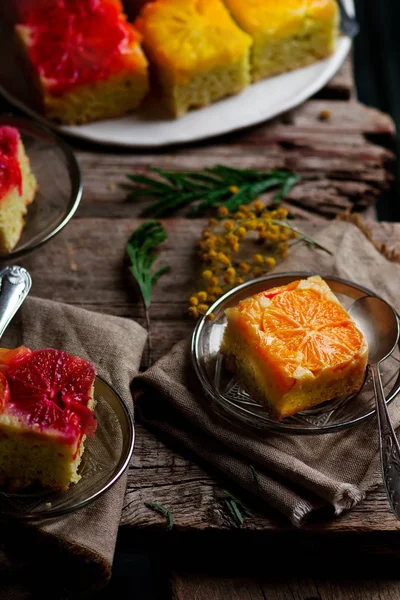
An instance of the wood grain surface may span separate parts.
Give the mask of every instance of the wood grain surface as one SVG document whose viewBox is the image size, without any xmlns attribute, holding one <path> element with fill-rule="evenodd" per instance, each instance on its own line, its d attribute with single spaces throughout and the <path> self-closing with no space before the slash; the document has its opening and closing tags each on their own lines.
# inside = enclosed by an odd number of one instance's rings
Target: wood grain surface
<svg viewBox="0 0 400 600">
<path fill-rule="evenodd" d="M 335 580 L 328 581 L 310 577 L 295 578 L 289 577 L 271 581 L 238 578 L 204 578 L 197 576 L 184 575 L 175 578 L 173 582 L 173 600 L 219 600 L 223 599 L 236 600 L 398 600 L 400 588 L 399 583 L 395 580 L 361 580 L 350 579 L 341 581 Z"/>
<path fill-rule="evenodd" d="M 127 185 L 126 172 L 144 173 L 148 164 L 171 170 L 188 170 L 211 166 L 220 163 L 234 167 L 263 169 L 282 168 L 292 169 L 300 174 L 302 180 L 290 193 L 287 200 L 292 212 L 309 220 L 317 221 L 335 216 L 339 211 L 354 207 L 361 212 L 373 204 L 387 188 L 391 178 L 393 155 L 389 149 L 393 142 L 393 124 L 390 118 L 353 100 L 346 102 L 330 100 L 311 100 L 298 109 L 264 125 L 221 138 L 211 144 L 203 143 L 156 153 L 145 150 L 132 153 L 118 151 L 99 154 L 82 149 L 78 154 L 81 166 L 86 176 L 84 199 L 78 216 L 126 218 L 138 215 L 143 207 L 142 202 L 126 202 Z M 328 120 L 322 121 L 320 115 L 327 110 L 330 115 Z M 102 172 L 99 177 L 100 165 Z"/>
<path fill-rule="evenodd" d="M 137 320 L 144 325 L 143 311 L 124 265 L 124 246 L 129 235 L 139 224 L 144 202 L 127 200 L 127 172 L 144 172 L 147 164 L 172 169 L 196 169 L 221 163 L 244 168 L 290 168 L 300 173 L 302 180 L 290 194 L 286 202 L 301 229 L 312 234 L 327 220 L 346 210 L 354 209 L 374 218 L 374 203 L 390 185 L 392 176 L 394 127 L 389 117 L 359 104 L 355 98 L 351 69 L 348 62 L 331 84 L 303 106 L 266 124 L 208 142 L 154 152 L 97 147 L 81 142 L 72 142 L 84 177 L 84 194 L 77 216 L 59 236 L 40 250 L 17 261 L 31 271 L 34 295 Z M 157 552 L 175 573 L 171 583 L 171 594 L 175 600 L 363 600 L 400 598 L 400 586 L 392 579 L 365 581 L 374 572 L 368 571 L 356 581 L 337 581 L 334 568 L 322 577 L 292 575 L 292 567 L 301 555 L 306 561 L 334 553 L 343 566 L 349 562 L 349 553 L 390 557 L 400 555 L 400 525 L 389 513 L 383 488 L 372 491 L 361 505 L 336 519 L 326 513 L 296 532 L 288 522 L 268 508 L 251 504 L 253 515 L 240 530 L 235 528 L 223 509 L 220 493 L 231 486 L 229 482 L 176 452 L 138 424 L 136 447 L 129 470 L 128 486 L 122 520 L 121 539 L 123 544 Z M 177 341 L 191 334 L 194 324 L 186 314 L 187 299 L 194 286 L 195 244 L 206 221 L 202 219 L 189 220 L 178 215 L 163 221 L 169 236 L 158 263 L 172 265 L 171 273 L 160 280 L 155 287 L 151 309 L 155 358 L 161 357 Z M 400 224 L 369 222 L 376 240 L 400 251 Z M 162 517 L 143 506 L 146 501 L 164 504 L 174 515 L 174 530 L 166 534 Z M 265 567 L 274 554 L 287 565 L 286 576 Z M 222 573 L 220 555 L 228 556 L 237 576 Z M 240 566 L 247 562 L 257 567 L 257 574 L 240 576 Z M 204 563 L 206 571 L 195 573 L 178 567 Z"/>
</svg>

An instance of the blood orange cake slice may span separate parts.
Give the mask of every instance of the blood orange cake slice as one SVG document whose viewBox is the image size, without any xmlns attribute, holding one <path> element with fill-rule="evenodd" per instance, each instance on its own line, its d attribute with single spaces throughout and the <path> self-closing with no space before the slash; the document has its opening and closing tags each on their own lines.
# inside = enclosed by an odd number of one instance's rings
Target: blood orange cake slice
<svg viewBox="0 0 400 600">
<path fill-rule="evenodd" d="M 84 449 L 85 437 L 94 435 L 97 423 L 93 414 L 95 403 L 93 392 L 95 369 L 89 362 L 55 349 L 47 349 L 32 351 L 24 346 L 13 350 L 0 349 L 0 478 L 8 488 L 17 489 L 37 483 L 53 489 L 67 489 L 71 483 L 79 481 L 78 469 Z"/>
<path fill-rule="evenodd" d="M 29 159 L 26 154 L 18 130 L 9 126 L 0 126 L 0 253 L 3 254 L 11 252 L 20 238 L 24 224 L 24 218 L 27 211 L 27 207 L 34 199 L 37 187 L 36 180 L 30 169 Z"/>
<path fill-rule="evenodd" d="M 286 286 L 270 289 L 242 301 L 235 307 L 226 310 L 228 324 L 225 330 L 221 348 L 222 353 L 226 355 L 228 365 L 251 396 L 268 407 L 278 419 L 286 417 L 329 400 L 356 392 L 363 385 L 368 355 L 367 342 L 354 322 L 325 282 L 317 275 L 304 280 L 296 281 Z"/>
<path fill-rule="evenodd" d="M 42 107 L 47 117 L 66 124 L 83 123 L 98 119 L 105 119 L 122 115 L 138 106 L 149 89 L 147 62 L 140 46 L 140 36 L 131 24 L 127 23 L 120 0 L 20 0 L 19 23 L 16 27 L 16 32 L 28 61 L 34 81 L 41 97 Z"/>
</svg>

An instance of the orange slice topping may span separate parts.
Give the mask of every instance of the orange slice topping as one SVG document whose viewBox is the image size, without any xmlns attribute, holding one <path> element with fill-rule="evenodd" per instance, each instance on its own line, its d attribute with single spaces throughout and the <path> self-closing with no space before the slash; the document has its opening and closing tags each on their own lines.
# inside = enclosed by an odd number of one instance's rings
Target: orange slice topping
<svg viewBox="0 0 400 600">
<path fill-rule="evenodd" d="M 354 358 L 355 353 L 361 349 L 364 343 L 364 338 L 345 310 L 337 303 L 328 299 L 316 289 L 295 289 L 290 291 L 284 291 L 273 296 L 269 305 L 264 312 L 262 320 L 262 329 L 266 335 L 270 335 L 283 344 L 285 350 L 282 354 L 293 354 L 302 353 L 301 366 L 315 372 L 325 367 L 338 367 L 348 362 Z"/>
</svg>

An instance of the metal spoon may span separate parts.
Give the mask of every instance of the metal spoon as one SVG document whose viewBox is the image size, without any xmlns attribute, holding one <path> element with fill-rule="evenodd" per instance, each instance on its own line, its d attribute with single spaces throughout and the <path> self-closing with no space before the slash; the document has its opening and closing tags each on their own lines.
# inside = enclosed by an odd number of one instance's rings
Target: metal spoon
<svg viewBox="0 0 400 600">
<path fill-rule="evenodd" d="M 340 13 L 340 28 L 342 32 L 347 36 L 351 37 L 355 37 L 359 32 L 359 25 L 355 17 L 351 16 L 344 3 L 343 0 L 338 0 L 338 2 Z"/>
<path fill-rule="evenodd" d="M 376 403 L 379 431 L 382 470 L 383 478 L 389 502 L 396 518 L 400 520 L 400 447 L 389 416 L 384 394 L 379 368 L 380 363 L 388 357 L 394 350 L 399 340 L 399 322 L 396 314 L 389 304 L 377 297 L 365 296 L 354 303 L 350 308 L 349 312 L 366 339 L 369 347 L 368 363 L 372 374 Z"/>
<path fill-rule="evenodd" d="M 32 283 L 30 275 L 24 268 L 17 266 L 9 266 L 0 270 L 0 338 L 13 317 L 29 293 Z"/>
</svg>

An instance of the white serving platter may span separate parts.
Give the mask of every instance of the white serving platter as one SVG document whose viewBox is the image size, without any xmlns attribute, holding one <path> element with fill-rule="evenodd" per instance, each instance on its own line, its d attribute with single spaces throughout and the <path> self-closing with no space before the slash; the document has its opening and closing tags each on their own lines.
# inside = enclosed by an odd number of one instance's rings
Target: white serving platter
<svg viewBox="0 0 400 600">
<path fill-rule="evenodd" d="M 31 107 L 19 92 L 25 86 L 22 80 L 18 86 L 15 80 L 18 76 L 18 68 L 12 69 L 13 76 L 2 78 L 0 72 L 0 93 L 10 102 L 28 114 L 60 132 L 95 143 L 125 147 L 162 147 L 202 140 L 225 134 L 266 121 L 299 105 L 324 87 L 335 74 L 343 63 L 351 47 L 351 38 L 342 35 L 338 41 L 335 53 L 329 58 L 304 68 L 261 81 L 250 86 L 240 94 L 219 101 L 209 106 L 191 111 L 178 120 L 163 114 L 159 102 L 152 100 L 147 101 L 143 109 L 120 118 L 95 122 L 77 126 L 58 126 L 48 121 Z M 353 0 L 343 0 L 350 14 L 354 14 Z"/>
</svg>

